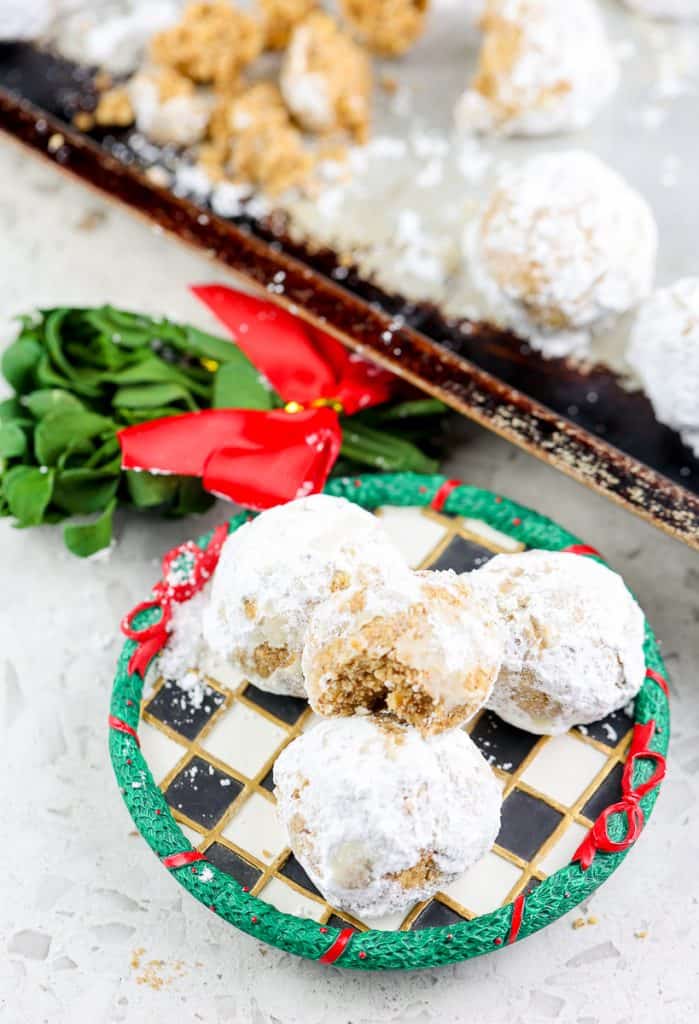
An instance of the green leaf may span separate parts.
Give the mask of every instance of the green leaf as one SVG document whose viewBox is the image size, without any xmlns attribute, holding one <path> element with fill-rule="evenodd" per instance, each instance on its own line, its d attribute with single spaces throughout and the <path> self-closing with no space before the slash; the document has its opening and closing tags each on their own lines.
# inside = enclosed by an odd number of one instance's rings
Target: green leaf
<svg viewBox="0 0 699 1024">
<path fill-rule="evenodd" d="M 180 477 L 176 501 L 168 510 L 168 515 L 179 517 L 204 513 L 213 505 L 216 500 L 214 496 L 204 490 L 199 479 L 194 477 Z"/>
<path fill-rule="evenodd" d="M 70 469 L 56 472 L 52 499 L 52 503 L 69 514 L 87 514 L 102 511 L 115 496 L 119 485 L 120 473 L 107 475 L 101 470 L 80 469 Z"/>
<path fill-rule="evenodd" d="M 5 472 L 2 481 L 4 493 L 11 513 L 17 520 L 19 526 L 41 525 L 52 494 L 53 484 L 53 471 L 43 471 L 39 468 L 19 465 Z"/>
<path fill-rule="evenodd" d="M 437 461 L 429 458 L 414 445 L 406 440 L 348 419 L 342 419 L 343 437 L 341 452 L 347 458 L 382 471 L 392 472 L 407 471 L 423 473 L 434 473 L 438 467 Z"/>
<path fill-rule="evenodd" d="M 15 458 L 23 455 L 27 447 L 26 436 L 23 430 L 19 426 L 14 423 L 0 423 L 0 457 L 7 458 Z"/>
<path fill-rule="evenodd" d="M 118 389 L 113 398 L 114 407 L 123 407 L 129 409 L 149 409 L 180 401 L 184 402 L 188 409 L 195 411 L 198 407 L 187 390 L 179 384 L 169 383 L 127 386 Z"/>
<path fill-rule="evenodd" d="M 146 508 L 159 506 L 173 499 L 179 487 L 180 478 L 173 475 L 154 475 L 146 472 L 126 471 L 126 478 L 128 490 L 133 503 L 138 507 Z"/>
<path fill-rule="evenodd" d="M 105 417 L 85 410 L 74 410 L 69 408 L 48 414 L 39 422 L 35 434 L 35 449 L 37 458 L 42 465 L 54 465 L 62 453 L 76 450 L 83 443 L 115 428 L 113 422 Z"/>
<path fill-rule="evenodd" d="M 71 392 L 63 389 L 50 388 L 46 389 L 39 389 L 24 396 L 23 405 L 28 408 L 36 419 L 41 419 L 50 413 L 67 409 L 78 410 L 84 409 L 83 403 Z"/>
<path fill-rule="evenodd" d="M 240 358 L 247 359 L 241 351 L 233 342 L 209 334 L 191 326 L 184 327 L 182 342 L 177 345 L 190 354 L 200 358 L 211 359 L 220 363 L 228 362 Z M 175 343 L 174 339 L 170 339 Z"/>
<path fill-rule="evenodd" d="M 64 540 L 67 548 L 74 554 L 80 557 L 89 557 L 110 546 L 112 538 L 113 515 L 117 500 L 113 499 L 94 522 L 86 524 L 67 524 L 64 529 Z"/>
<path fill-rule="evenodd" d="M 1 366 L 3 374 L 13 389 L 20 394 L 32 387 L 35 371 L 43 353 L 42 346 L 36 341 L 32 339 L 24 339 L 20 337 L 6 349 L 2 357 Z"/>
<path fill-rule="evenodd" d="M 375 419 L 382 422 L 386 422 L 426 416 L 440 415 L 447 412 L 447 406 L 437 399 L 430 398 L 406 401 L 384 407 L 380 407 L 376 410 Z"/>
<path fill-rule="evenodd" d="M 17 420 L 22 420 L 25 415 L 24 409 L 17 398 L 11 397 L 0 402 L 0 423 L 11 422 Z"/>
<path fill-rule="evenodd" d="M 198 381 L 173 365 L 154 356 L 140 361 L 112 375 L 111 382 L 117 385 L 167 382 L 178 384 L 201 397 L 208 400 L 210 396 L 211 386 Z"/>
<path fill-rule="evenodd" d="M 215 374 L 212 407 L 217 408 L 234 408 L 268 410 L 276 407 L 275 393 L 269 390 L 261 381 L 259 371 L 246 359 L 229 362 L 222 365 Z"/>
</svg>

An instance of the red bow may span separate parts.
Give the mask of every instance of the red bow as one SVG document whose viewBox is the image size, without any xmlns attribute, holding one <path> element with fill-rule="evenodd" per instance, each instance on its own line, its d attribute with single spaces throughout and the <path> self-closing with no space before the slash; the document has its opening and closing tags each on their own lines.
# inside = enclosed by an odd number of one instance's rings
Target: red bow
<svg viewBox="0 0 699 1024">
<path fill-rule="evenodd" d="M 356 356 L 330 335 L 306 323 L 272 303 L 219 285 L 193 287 L 193 291 L 226 326 L 246 356 L 264 375 L 286 404 L 285 410 L 266 411 L 233 409 L 214 409 L 146 422 L 119 431 L 123 468 L 200 477 L 206 490 L 251 508 L 261 509 L 321 490 L 339 454 L 342 441 L 339 413 L 350 414 L 390 399 L 394 376 Z"/>
<path fill-rule="evenodd" d="M 665 775 L 665 758 L 661 753 L 648 749 L 655 730 L 655 722 L 651 719 L 648 723 L 635 725 L 631 745 L 622 776 L 622 798 L 619 802 L 609 806 L 602 812 L 572 858 L 573 862 L 579 861 L 582 871 L 589 868 L 597 852 L 616 853 L 628 849 L 637 839 L 644 825 L 644 815 L 640 803 L 641 798 L 660 783 Z M 636 787 L 632 784 L 636 759 L 649 758 L 656 763 L 652 776 Z M 616 841 L 611 838 L 608 831 L 608 822 L 611 815 L 625 813 L 627 820 L 627 831 L 623 839 Z"/>
<path fill-rule="evenodd" d="M 121 622 L 121 631 L 139 645 L 129 660 L 129 673 L 139 672 L 144 675 L 150 661 L 165 645 L 168 638 L 172 613 L 172 604 L 186 601 L 203 588 L 211 576 L 218 562 L 222 548 L 228 534 L 227 524 L 222 524 L 214 532 L 206 549 L 201 548 L 193 542 L 189 541 L 172 549 L 164 555 L 162 566 L 163 578 L 152 587 L 153 599 L 139 603 Z M 142 612 L 155 608 L 160 609 L 160 617 L 155 623 L 141 628 L 132 626 L 133 620 Z"/>
</svg>

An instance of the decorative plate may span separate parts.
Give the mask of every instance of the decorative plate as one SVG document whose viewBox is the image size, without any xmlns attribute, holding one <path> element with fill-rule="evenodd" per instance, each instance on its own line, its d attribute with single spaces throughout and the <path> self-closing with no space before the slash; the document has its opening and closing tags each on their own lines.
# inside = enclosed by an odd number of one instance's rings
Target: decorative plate
<svg viewBox="0 0 699 1024">
<path fill-rule="evenodd" d="M 502 781 L 504 799 L 500 834 L 488 855 L 449 888 L 403 914 L 372 922 L 356 919 L 328 905 L 289 850 L 275 814 L 271 768 L 280 750 L 311 725 L 314 716 L 304 701 L 265 693 L 220 667 L 208 664 L 206 696 L 195 706 L 178 686 L 160 679 L 144 701 L 142 677 L 148 663 L 165 641 L 172 602 L 188 599 L 207 581 L 225 536 L 247 521 L 245 512 L 217 530 L 166 555 L 163 580 L 124 622 L 127 639 L 119 661 L 110 709 L 110 753 L 121 791 L 135 824 L 162 863 L 194 897 L 235 926 L 277 947 L 321 962 L 362 969 L 425 968 L 470 958 L 523 938 L 560 917 L 590 895 L 622 862 L 651 812 L 663 775 L 669 732 L 667 675 L 652 631 L 646 626 L 646 679 L 634 705 L 592 725 L 555 737 L 538 737 L 513 728 L 485 710 L 468 725 L 471 736 Z M 437 476 L 395 475 L 333 480 L 326 490 L 375 511 L 412 566 L 469 571 L 498 553 L 511 553 L 530 547 L 571 551 L 582 557 L 601 557 L 551 520 L 492 493 Z"/>
</svg>

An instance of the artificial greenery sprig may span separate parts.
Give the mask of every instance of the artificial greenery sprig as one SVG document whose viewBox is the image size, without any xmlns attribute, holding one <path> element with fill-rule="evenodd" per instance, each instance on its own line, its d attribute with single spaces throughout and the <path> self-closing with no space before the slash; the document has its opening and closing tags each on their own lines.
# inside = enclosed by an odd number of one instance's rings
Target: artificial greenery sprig
<svg viewBox="0 0 699 1024">
<path fill-rule="evenodd" d="M 98 515 L 94 522 L 65 524 L 65 545 L 78 556 L 89 556 L 111 544 L 113 513 L 118 504 L 155 509 L 168 517 L 203 512 L 215 501 L 195 478 L 122 471 L 117 431 L 125 426 L 207 408 L 276 409 L 284 404 L 237 345 L 192 327 L 104 306 L 97 308 L 56 308 L 21 318 L 18 336 L 2 355 L 1 369 L 15 395 L 0 402 L 0 516 L 13 516 L 18 527 L 57 523 L 76 515 Z M 343 420 L 343 447 L 335 473 L 369 467 L 385 471 L 435 472 L 437 463 L 419 448 L 435 433 L 435 420 L 445 409 L 439 402 L 429 399 L 393 402 Z M 400 424 L 402 437 L 386 430 L 383 423 Z"/>
</svg>

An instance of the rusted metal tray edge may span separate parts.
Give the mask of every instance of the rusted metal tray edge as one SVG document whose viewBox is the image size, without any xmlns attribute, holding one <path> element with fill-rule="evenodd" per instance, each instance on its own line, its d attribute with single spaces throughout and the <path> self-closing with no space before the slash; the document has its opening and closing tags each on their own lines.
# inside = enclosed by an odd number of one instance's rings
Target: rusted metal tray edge
<svg viewBox="0 0 699 1024">
<path fill-rule="evenodd" d="M 110 199 L 116 200 L 244 278 L 250 284 L 266 290 L 268 297 L 336 335 L 342 342 L 372 358 L 476 422 L 699 550 L 699 498 L 654 470 L 554 412 L 412 328 L 392 326 L 392 318 L 275 246 L 216 216 L 204 214 L 197 205 L 153 184 L 139 171 L 121 163 L 90 140 L 33 105 L 0 88 L 0 130 Z"/>
</svg>

